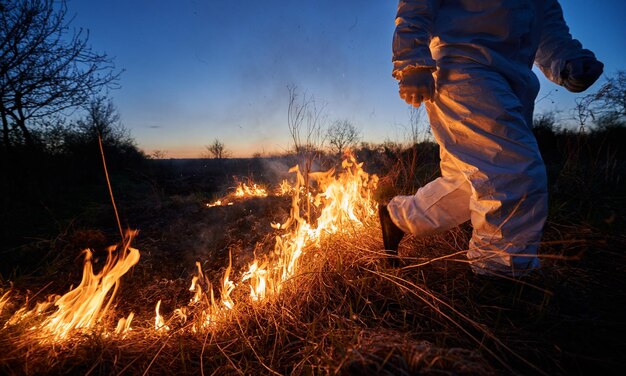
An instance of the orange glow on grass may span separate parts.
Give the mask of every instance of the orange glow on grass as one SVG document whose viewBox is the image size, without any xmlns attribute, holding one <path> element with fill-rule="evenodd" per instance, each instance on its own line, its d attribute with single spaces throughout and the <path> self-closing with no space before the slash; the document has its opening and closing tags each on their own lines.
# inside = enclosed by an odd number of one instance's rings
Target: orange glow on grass
<svg viewBox="0 0 626 376">
<path fill-rule="evenodd" d="M 31 318 L 43 317 L 43 321 L 30 328 L 43 334 L 43 340 L 50 340 L 57 341 L 66 339 L 70 333 L 76 330 L 87 330 L 94 329 L 96 325 L 104 319 L 108 312 L 112 302 L 118 292 L 120 279 L 125 274 L 139 261 L 140 255 L 138 250 L 129 246 L 137 232 L 128 231 L 122 244 L 109 247 L 105 265 L 99 273 L 94 272 L 92 260 L 92 251 L 88 249 L 83 252 L 85 256 L 82 279 L 78 286 L 62 296 L 56 295 L 49 295 L 45 301 L 37 303 L 33 309 L 28 310 L 26 306 L 15 312 L 6 325 L 13 325 Z M 131 314 L 122 324 L 118 323 L 118 328 L 120 332 L 130 329 Z M 53 313 L 47 313 L 53 307 L 57 307 Z"/>
<path fill-rule="evenodd" d="M 283 224 L 271 224 L 274 228 L 285 233 L 275 236 L 275 245 L 272 253 L 260 259 L 256 257 L 245 272 L 241 276 L 240 283 L 235 283 L 231 280 L 232 270 L 232 257 L 229 258 L 229 263 L 222 278 L 219 303 L 215 299 L 212 287 L 204 275 L 200 263 L 196 263 L 197 271 L 191 282 L 190 291 L 195 293 L 189 305 L 201 304 L 202 308 L 200 326 L 194 326 L 194 330 L 204 328 L 236 307 L 237 303 L 233 298 L 232 293 L 239 284 L 247 284 L 250 300 L 260 302 L 271 299 L 279 294 L 284 284 L 299 274 L 301 257 L 307 252 L 316 248 L 324 237 L 338 233 L 349 233 L 364 226 L 364 222 L 375 216 L 377 205 L 373 198 L 373 192 L 378 182 L 377 176 L 368 174 L 362 169 L 363 163 L 357 163 L 353 156 L 349 155 L 343 162 L 339 174 L 334 169 L 320 173 L 313 173 L 309 175 L 318 184 L 318 194 L 306 196 L 303 187 L 305 180 L 298 166 L 291 168 L 290 172 L 296 174 L 295 185 L 291 186 L 284 180 L 278 190 L 292 193 L 292 200 L 289 218 Z M 309 223 L 301 214 L 305 208 L 306 200 L 310 200 L 320 213 L 316 220 Z"/>
</svg>

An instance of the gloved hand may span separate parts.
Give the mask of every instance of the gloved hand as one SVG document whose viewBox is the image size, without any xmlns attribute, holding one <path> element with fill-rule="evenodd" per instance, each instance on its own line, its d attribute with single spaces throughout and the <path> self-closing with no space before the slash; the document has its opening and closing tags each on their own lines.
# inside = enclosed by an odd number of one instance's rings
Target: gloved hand
<svg viewBox="0 0 626 376">
<path fill-rule="evenodd" d="M 566 63 L 565 68 L 561 75 L 563 79 L 563 86 L 569 91 L 576 93 L 583 92 L 593 84 L 600 76 L 603 72 L 603 63 L 592 57 L 584 57 L 572 60 L 571 60 Z"/>
<path fill-rule="evenodd" d="M 412 68 L 404 73 L 399 83 L 399 93 L 401 98 L 405 100 L 408 104 L 419 107 L 422 102 L 433 98 L 435 91 L 435 83 L 431 69 L 427 68 Z"/>
</svg>

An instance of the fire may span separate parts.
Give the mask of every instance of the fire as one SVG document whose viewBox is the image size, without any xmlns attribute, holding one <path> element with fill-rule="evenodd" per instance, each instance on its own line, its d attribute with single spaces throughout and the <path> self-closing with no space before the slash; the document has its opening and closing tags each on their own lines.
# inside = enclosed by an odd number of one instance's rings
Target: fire
<svg viewBox="0 0 626 376">
<path fill-rule="evenodd" d="M 41 323 L 30 328 L 40 330 L 49 335 L 55 340 L 65 339 L 71 331 L 79 329 L 84 330 L 91 329 L 105 317 L 118 290 L 120 278 L 133 266 L 139 261 L 140 255 L 137 249 L 130 247 L 131 242 L 136 232 L 128 232 L 120 249 L 116 246 L 109 247 L 107 259 L 103 269 L 96 275 L 93 270 L 91 250 L 84 250 L 85 259 L 82 279 L 78 286 L 62 296 L 54 295 L 48 296 L 46 301 L 37 303 L 34 309 L 28 310 L 25 306 L 16 312 L 5 325 L 13 325 L 32 317 L 45 316 Z M 132 315 L 121 324 L 117 323 L 120 330 L 129 330 Z M 58 307 L 56 311 L 46 316 L 48 310 L 54 306 Z"/>
<path fill-rule="evenodd" d="M 222 281 L 221 300 L 224 305 L 229 309 L 233 309 L 234 303 L 230 295 L 235 288 L 235 284 L 229 279 L 232 268 L 232 256 L 233 255 L 229 254 L 229 265 L 226 270 L 223 277 Z"/>
<path fill-rule="evenodd" d="M 375 214 L 377 205 L 373 199 L 372 193 L 378 182 L 377 176 L 371 176 L 362 170 L 362 163 L 357 163 L 353 156 L 349 155 L 342 163 L 342 171 L 336 175 L 333 169 L 323 173 L 314 173 L 309 176 L 317 181 L 320 193 L 313 197 L 314 205 L 322 210 L 315 225 L 307 222 L 301 215 L 300 194 L 294 193 L 290 217 L 284 224 L 274 225 L 275 228 L 289 230 L 285 235 L 277 236 L 274 253 L 278 257 L 271 262 L 268 270 L 257 268 L 253 262 L 248 273 L 260 274 L 264 272 L 269 274 L 267 286 L 271 286 L 270 290 L 261 292 L 258 285 L 252 287 L 257 295 L 271 295 L 280 291 L 281 284 L 297 274 L 299 258 L 306 252 L 307 247 L 318 245 L 322 237 L 326 234 L 333 234 L 341 231 L 346 232 L 350 229 L 364 225 L 363 220 L 370 218 Z M 297 174 L 296 184 L 293 192 L 300 192 L 304 179 L 297 166 L 289 171 Z"/>
<path fill-rule="evenodd" d="M 250 301 L 259 303 L 273 300 L 290 280 L 298 277 L 302 256 L 316 249 L 324 238 L 333 234 L 342 233 L 348 235 L 375 215 L 377 205 L 371 196 L 379 178 L 367 174 L 353 156 L 348 156 L 338 173 L 333 169 L 323 172 L 309 174 L 310 180 L 316 183 L 316 193 L 305 187 L 305 179 L 297 165 L 289 171 L 296 175 L 293 187 L 283 180 L 279 189 L 292 195 L 290 215 L 284 223 L 271 225 L 280 232 L 275 238 L 274 250 L 261 258 L 255 257 L 246 271 L 239 275 L 233 272 L 232 255 L 221 279 L 217 296 L 212 285 L 204 274 L 200 262 L 196 263 L 197 272 L 192 278 L 189 290 L 193 294 L 187 307 L 181 307 L 173 310 L 173 317 L 184 323 L 190 318 L 194 319 L 192 325 L 187 327 L 193 332 L 207 329 L 221 320 L 226 320 L 236 313 L 237 299 L 245 295 L 233 294 L 239 285 L 248 289 Z M 72 331 L 92 329 L 105 317 L 118 290 L 120 278 L 130 270 L 139 260 L 139 251 L 129 246 L 135 233 L 130 231 L 121 246 L 110 247 L 105 265 L 99 273 L 94 273 L 92 262 L 92 251 L 86 249 L 82 281 L 78 286 L 62 296 L 52 295 L 29 310 L 25 306 L 16 312 L 5 325 L 13 325 L 28 318 L 44 317 L 41 322 L 30 329 L 44 331 L 47 337 L 56 340 L 65 339 Z M 160 299 L 155 306 L 154 331 L 169 331 L 170 327 L 160 312 L 161 304 Z M 127 317 L 121 317 L 113 333 L 123 336 L 130 330 L 134 315 L 132 311 Z M 250 186 L 241 183 L 238 191 L 246 195 L 267 196 L 267 191 L 254 184 Z M 10 301 L 7 291 L 0 299 L 0 314 Z M 55 312 L 47 314 L 53 307 L 57 308 Z M 303 215 L 311 207 L 311 213 Z M 218 200 L 215 204 L 224 204 Z"/>
<path fill-rule="evenodd" d="M 44 321 L 43 327 L 50 332 L 58 339 L 65 338 L 71 330 L 82 328 L 93 328 L 96 323 L 102 319 L 107 312 L 113 299 L 118 291 L 120 278 L 133 266 L 139 261 L 140 256 L 138 250 L 130 247 L 130 243 L 135 233 L 131 232 L 125 239 L 122 250 L 116 254 L 117 246 L 109 247 L 107 261 L 101 272 L 97 274 L 93 274 L 92 253 L 89 249 L 85 251 L 85 262 L 82 280 L 78 286 L 60 298 L 54 303 L 59 309 Z M 112 288 L 112 293 L 108 295 Z"/>
<path fill-rule="evenodd" d="M 265 297 L 265 293 L 267 285 L 267 277 L 268 273 L 267 268 L 268 263 L 266 261 L 260 265 L 258 260 L 254 260 L 254 262 L 250 266 L 248 271 L 243 274 L 242 278 L 242 282 L 249 280 L 250 282 L 250 296 L 254 301 L 263 300 Z"/>
<path fill-rule="evenodd" d="M 225 196 L 212 202 L 204 204 L 209 208 L 219 206 L 229 206 L 234 205 L 233 200 L 243 199 L 253 197 L 259 197 L 263 198 L 269 196 L 267 189 L 255 183 L 251 183 L 249 180 L 248 184 L 242 182 L 238 183 L 237 187 L 234 192 L 232 192 Z"/>
<path fill-rule="evenodd" d="M 242 182 L 238 186 L 235 192 L 235 197 L 267 197 L 268 194 L 266 189 L 254 183 L 250 186 Z"/>
<path fill-rule="evenodd" d="M 155 310 L 156 315 L 155 316 L 155 326 L 154 326 L 157 331 L 164 330 L 166 331 L 170 329 L 169 328 L 165 323 L 163 316 L 160 315 L 160 310 L 161 300 L 159 300 L 156 305 Z"/>
<path fill-rule="evenodd" d="M 305 196 L 303 187 L 305 180 L 297 165 L 289 170 L 296 175 L 295 185 L 288 188 L 283 180 L 280 190 L 292 192 L 292 204 L 289 218 L 283 224 L 271 224 L 278 230 L 285 230 L 284 234 L 276 236 L 274 250 L 271 254 L 260 260 L 255 258 L 241 278 L 242 283 L 247 283 L 250 291 L 249 296 L 252 301 L 265 301 L 280 293 L 283 284 L 290 279 L 296 277 L 299 269 L 301 257 L 308 251 L 319 245 L 322 237 L 341 232 L 346 233 L 364 225 L 364 222 L 375 215 L 377 205 L 372 195 L 378 181 L 377 175 L 370 176 L 362 168 L 362 163 L 357 163 L 351 155 L 342 164 L 342 170 L 337 174 L 334 169 L 326 172 L 309 174 L 318 186 L 319 194 Z M 232 267 L 232 258 L 229 258 L 229 265 L 224 273 L 220 295 L 220 304 L 216 303 L 211 286 L 203 275 L 200 264 L 196 263 L 197 275 L 193 277 L 190 290 L 195 293 L 190 304 L 203 303 L 202 320 L 203 326 L 214 321 L 227 310 L 233 309 L 236 303 L 230 295 L 237 286 L 231 279 Z M 302 197 L 306 200 L 310 200 L 320 213 L 315 223 L 309 223 L 301 214 L 304 209 Z M 202 292 L 201 284 L 208 286 L 207 294 Z"/>
<path fill-rule="evenodd" d="M 293 193 L 293 187 L 289 184 L 288 180 L 285 179 L 281 181 L 281 182 L 276 190 L 276 195 L 281 196 L 285 196 Z"/>
<path fill-rule="evenodd" d="M 116 335 L 117 334 L 125 334 L 129 331 L 132 330 L 130 326 L 132 321 L 134 317 L 134 313 L 132 311 L 127 318 L 122 317 L 119 321 L 115 330 Z"/>
<path fill-rule="evenodd" d="M 220 200 L 216 200 L 215 202 L 211 203 L 207 203 L 206 206 L 209 207 L 222 206 L 222 201 Z"/>
<path fill-rule="evenodd" d="M 4 307 L 8 305 L 10 301 L 10 300 L 9 296 L 11 292 L 11 290 L 10 290 L 0 297 L 0 315 L 4 309 Z"/>
</svg>

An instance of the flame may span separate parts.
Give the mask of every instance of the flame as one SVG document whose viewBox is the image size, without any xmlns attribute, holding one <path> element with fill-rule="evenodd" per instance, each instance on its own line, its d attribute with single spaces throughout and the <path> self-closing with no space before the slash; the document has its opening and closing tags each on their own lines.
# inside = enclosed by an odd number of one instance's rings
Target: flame
<svg viewBox="0 0 626 376">
<path fill-rule="evenodd" d="M 190 304 L 200 302 L 203 297 L 202 288 L 200 284 L 198 282 L 203 280 L 205 279 L 201 268 L 201 264 L 198 262 L 196 262 L 196 266 L 198 271 L 197 275 L 192 278 L 192 282 L 189 291 L 194 292 L 195 292 L 194 296 L 191 301 Z"/>
<path fill-rule="evenodd" d="M 262 263 L 259 267 L 259 260 L 255 260 L 249 267 L 248 271 L 243 274 L 242 278 L 242 282 L 249 280 L 250 282 L 250 296 L 254 301 L 263 300 L 265 297 L 265 293 L 267 285 L 267 279 L 268 271 L 266 270 L 267 266 L 267 262 Z"/>
<path fill-rule="evenodd" d="M 369 218 L 375 214 L 377 206 L 372 195 L 378 181 L 377 176 L 370 176 L 362 170 L 363 163 L 356 163 L 355 158 L 351 156 L 342 162 L 343 171 L 337 178 L 333 177 L 333 171 L 312 174 L 313 178 L 318 180 L 323 192 L 317 195 L 314 200 L 315 207 L 324 206 L 321 214 L 317 221 L 317 226 L 310 235 L 318 240 L 323 232 L 334 233 L 341 231 L 346 231 L 351 227 L 345 225 L 363 225 L 361 219 Z"/>
<path fill-rule="evenodd" d="M 289 218 L 282 224 L 271 223 L 272 227 L 278 230 L 285 230 L 284 234 L 276 236 L 274 252 L 262 261 L 255 258 L 241 278 L 241 282 L 247 282 L 250 290 L 249 298 L 253 301 L 264 301 L 279 293 L 284 282 L 296 276 L 298 272 L 300 259 L 310 247 L 319 246 L 321 239 L 325 236 L 341 232 L 346 233 L 363 226 L 363 222 L 375 215 L 377 205 L 373 198 L 372 194 L 378 182 L 378 176 L 367 174 L 353 156 L 348 155 L 342 164 L 341 171 L 337 174 L 334 169 L 325 172 L 313 173 L 308 176 L 317 183 L 319 193 L 314 195 L 303 188 L 305 180 L 297 165 L 288 171 L 296 174 L 295 185 L 291 186 L 286 180 L 281 181 L 278 193 L 291 192 L 292 202 Z M 202 273 L 199 263 L 196 263 L 198 270 L 197 275 L 193 277 L 190 290 L 195 292 L 191 304 L 204 300 L 205 308 L 203 315 L 205 321 L 212 321 L 224 310 L 214 302 L 213 292 Z M 229 310 L 236 306 L 230 294 L 236 286 L 230 279 L 232 271 L 232 257 L 222 279 L 222 287 L 220 295 L 222 306 Z M 318 208 L 320 213 L 316 221 L 308 222 L 301 216 L 306 200 Z M 211 299 L 204 297 L 199 282 L 203 280 L 209 287 Z M 243 192 L 244 183 L 237 192 Z"/>
<path fill-rule="evenodd" d="M 174 314 L 175 316 L 179 318 L 179 319 L 183 324 L 187 321 L 188 317 L 188 311 L 186 307 L 183 307 L 175 309 Z"/>
<path fill-rule="evenodd" d="M 250 186 L 242 182 L 238 186 L 235 192 L 235 197 L 267 197 L 268 194 L 266 189 L 254 183 Z"/>
<path fill-rule="evenodd" d="M 235 284 L 229 279 L 232 268 L 232 256 L 229 252 L 229 264 L 224 274 L 222 282 L 221 301 L 228 309 L 232 309 L 235 304 L 230 296 L 231 292 L 235 289 Z"/>
<path fill-rule="evenodd" d="M 336 169 L 309 174 L 310 180 L 315 182 L 316 190 L 305 186 L 305 179 L 297 165 L 288 171 L 296 175 L 293 187 L 285 180 L 280 184 L 279 191 L 283 194 L 289 192 L 292 197 L 290 215 L 284 223 L 271 225 L 280 233 L 276 236 L 273 252 L 259 259 L 255 257 L 236 284 L 232 266 L 232 254 L 229 254 L 229 263 L 220 281 L 220 290 L 217 300 L 212 285 L 204 274 L 200 263 L 196 262 L 197 273 L 192 278 L 189 290 L 193 295 L 188 304 L 193 310 L 183 306 L 174 310 L 173 316 L 183 323 L 193 316 L 192 333 L 205 329 L 222 319 L 232 316 L 232 311 L 237 305 L 236 298 L 243 295 L 233 294 L 240 283 L 248 288 L 250 301 L 259 302 L 269 301 L 280 293 L 287 281 L 297 277 L 303 255 L 315 249 L 325 237 L 339 233 L 351 235 L 376 214 L 376 204 L 371 195 L 378 181 L 376 176 L 367 174 L 352 156 L 348 156 L 337 173 Z M 54 305 L 58 310 L 46 318 L 40 327 L 52 333 L 56 339 L 63 339 L 74 329 L 91 328 L 105 316 L 118 289 L 120 279 L 139 259 L 139 251 L 129 246 L 134 232 L 124 241 L 122 250 L 110 246 L 106 263 L 101 272 L 94 275 L 91 250 L 85 250 L 85 263 L 82 282 L 62 297 L 52 295 L 32 309 L 22 308 L 12 316 L 11 321 L 15 323 L 27 317 L 43 315 Z M 240 197 L 252 196 L 267 197 L 267 191 L 255 184 L 249 186 L 242 183 L 233 195 Z M 160 313 L 161 299 L 155 306 L 154 330 L 165 331 L 171 330 Z M 134 313 L 119 320 L 114 333 L 123 335 L 130 331 Z M 0 299 L 0 313 L 10 299 L 7 291 Z M 216 206 L 233 203 L 222 199 L 206 206 Z M 303 215 L 311 207 L 311 214 Z"/>
<path fill-rule="evenodd" d="M 234 199 L 239 199 L 253 197 L 261 197 L 263 198 L 268 196 L 267 190 L 263 187 L 249 181 L 249 185 L 245 183 L 240 182 L 234 192 L 231 193 L 226 196 L 211 203 L 206 203 L 205 206 L 209 208 L 219 206 L 230 206 L 234 204 L 232 201 Z"/>
<path fill-rule="evenodd" d="M 2 312 L 5 306 L 8 306 L 10 302 L 10 298 L 9 296 L 11 292 L 11 290 L 8 291 L 0 297 L 0 314 L 2 314 Z"/>
<path fill-rule="evenodd" d="M 309 175 L 317 184 L 319 193 L 313 195 L 309 189 L 304 189 L 305 180 L 297 165 L 288 171 L 296 175 L 295 183 L 292 187 L 286 179 L 282 181 L 277 191 L 278 195 L 289 193 L 293 196 L 289 218 L 283 224 L 271 223 L 272 228 L 286 232 L 275 237 L 275 247 L 272 253 L 261 260 L 255 258 L 241 277 L 241 282 L 247 282 L 250 291 L 249 298 L 253 301 L 265 301 L 277 295 L 285 282 L 297 275 L 301 258 L 309 248 L 319 246 L 321 239 L 325 236 L 341 232 L 348 233 L 364 225 L 364 221 L 375 215 L 377 206 L 372 196 L 379 177 L 366 173 L 351 154 L 342 163 L 341 171 L 337 174 L 334 169 Z M 233 255 L 229 254 L 229 263 L 222 278 L 219 304 L 215 299 L 212 287 L 202 271 L 200 263 L 196 261 L 197 273 L 193 276 L 189 290 L 194 293 L 189 305 L 201 307 L 199 319 L 192 327 L 193 332 L 206 328 L 235 307 L 236 303 L 231 295 L 237 285 L 231 280 Z M 251 188 L 242 182 L 235 193 L 236 197 L 253 196 L 268 196 L 265 190 L 258 190 L 255 184 Z M 316 220 L 310 223 L 299 214 L 304 211 L 305 205 L 313 204 L 320 213 Z M 185 321 L 188 317 L 182 307 L 175 314 Z"/>
<path fill-rule="evenodd" d="M 115 333 L 119 335 L 120 334 L 125 334 L 129 331 L 132 330 L 130 326 L 132 321 L 134 317 L 134 313 L 132 311 L 127 318 L 123 317 L 119 320 L 115 330 Z"/>
<path fill-rule="evenodd" d="M 234 306 L 234 302 L 229 294 L 234 290 L 235 285 L 230 279 L 230 274 L 232 269 L 231 262 L 226 270 L 222 279 L 222 290 L 220 293 L 220 302 L 216 301 L 212 285 L 204 274 L 200 263 L 196 262 L 197 274 L 193 276 L 189 291 L 195 293 L 189 302 L 189 306 L 198 307 L 199 314 L 196 320 L 192 326 L 192 332 L 196 332 L 209 326 L 218 320 L 218 319 L 224 312 L 229 310 Z M 178 317 L 182 322 L 186 322 L 190 314 L 185 306 L 174 310 L 174 315 Z"/>
<path fill-rule="evenodd" d="M 155 310 L 155 328 L 157 331 L 164 330 L 166 331 L 170 329 L 169 328 L 165 323 L 163 316 L 160 315 L 160 310 L 161 300 L 159 300 L 156 305 Z"/>
<path fill-rule="evenodd" d="M 289 180 L 283 179 L 285 180 L 282 180 L 278 187 L 276 191 L 276 195 L 280 196 L 284 196 L 288 195 L 292 193 L 294 189 L 288 181 Z"/>
<path fill-rule="evenodd" d="M 84 250 L 85 258 L 82 279 L 78 286 L 62 296 L 56 295 L 49 295 L 45 301 L 37 303 L 30 311 L 26 305 L 16 311 L 6 323 L 5 327 L 17 324 L 27 319 L 43 317 L 39 324 L 35 325 L 29 329 L 42 331 L 46 336 L 41 337 L 42 342 L 50 340 L 57 341 L 65 339 L 71 331 L 79 329 L 84 330 L 91 329 L 104 318 L 118 290 L 120 278 L 133 266 L 139 261 L 140 255 L 137 249 L 130 247 L 131 242 L 136 233 L 135 231 L 128 231 L 120 249 L 116 246 L 109 247 L 105 265 L 99 273 L 94 273 L 92 262 L 92 250 Z M 122 333 L 130 329 L 133 313 L 128 318 L 120 320 L 115 333 Z M 8 294 L 5 294 L 0 300 L 0 308 L 5 305 Z M 49 314 L 49 310 L 56 306 L 57 310 Z"/>
<path fill-rule="evenodd" d="M 309 195 L 306 199 L 312 199 L 315 206 L 321 209 L 316 225 L 312 225 L 299 215 L 302 210 L 299 196 L 304 179 L 297 166 L 289 170 L 296 174 L 296 184 L 293 190 L 292 206 L 289 219 L 283 224 L 273 226 L 274 228 L 290 230 L 286 234 L 276 237 L 274 253 L 279 257 L 272 262 L 273 266 L 267 271 L 269 275 L 266 286 L 271 287 L 268 291 L 261 292 L 259 286 L 251 285 L 257 296 L 266 295 L 272 295 L 279 292 L 281 284 L 296 275 L 300 258 L 306 251 L 307 247 L 318 245 L 324 235 L 342 232 L 346 233 L 350 230 L 363 226 L 363 220 L 370 218 L 375 214 L 377 205 L 373 197 L 373 192 L 379 179 L 376 175 L 371 176 L 362 170 L 363 163 L 357 163 L 353 156 L 349 155 L 342 163 L 342 170 L 338 175 L 333 168 L 326 172 L 309 174 L 318 184 L 320 193 L 314 196 Z M 255 274 L 264 274 L 259 270 L 255 270 Z"/>
<path fill-rule="evenodd" d="M 106 263 L 100 273 L 94 274 L 92 262 L 92 251 L 84 250 L 85 260 L 82 279 L 79 285 L 61 297 L 50 295 L 47 302 L 40 303 L 28 313 L 38 315 L 42 314 L 53 305 L 58 308 L 55 312 L 46 317 L 42 324 L 42 329 L 53 335 L 54 339 L 59 340 L 66 338 L 69 332 L 75 329 L 86 329 L 93 328 L 106 314 L 118 290 L 120 278 L 133 266 L 139 261 L 140 255 L 137 249 L 130 247 L 131 240 L 137 233 L 129 230 L 122 245 L 122 249 L 118 251 L 118 246 L 109 247 Z M 29 316 L 22 311 L 22 318 Z"/>
<path fill-rule="evenodd" d="M 222 201 L 220 200 L 216 200 L 215 202 L 211 203 L 207 203 L 206 206 L 209 207 L 222 206 Z"/>
</svg>

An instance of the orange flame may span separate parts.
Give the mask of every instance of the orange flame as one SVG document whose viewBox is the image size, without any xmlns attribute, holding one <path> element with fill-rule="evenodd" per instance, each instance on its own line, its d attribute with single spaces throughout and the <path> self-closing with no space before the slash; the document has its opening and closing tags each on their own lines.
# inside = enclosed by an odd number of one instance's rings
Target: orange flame
<svg viewBox="0 0 626 376">
<path fill-rule="evenodd" d="M 280 185 L 279 192 L 291 192 L 292 202 L 289 218 L 283 224 L 271 224 L 274 229 L 286 231 L 284 234 L 276 236 L 274 252 L 260 260 L 255 258 L 241 277 L 241 282 L 247 282 L 250 291 L 249 296 L 252 301 L 266 301 L 280 293 L 283 283 L 297 275 L 301 258 L 310 248 L 319 246 L 322 237 L 337 233 L 348 233 L 363 226 L 365 222 L 375 216 L 377 204 L 371 195 L 378 182 L 378 176 L 367 174 L 362 168 L 362 163 L 357 163 L 351 154 L 343 161 L 341 171 L 336 175 L 334 168 L 327 172 L 310 174 L 311 178 L 316 181 L 319 189 L 319 194 L 305 196 L 305 180 L 297 165 L 288 171 L 296 174 L 295 185 L 291 187 L 285 179 Z M 204 275 L 200 263 L 196 261 L 197 273 L 193 276 L 189 290 L 194 293 L 189 305 L 200 306 L 199 320 L 191 327 L 194 332 L 205 328 L 215 322 L 236 306 L 232 293 L 237 285 L 231 280 L 232 268 L 232 255 L 229 255 L 229 264 L 222 277 L 219 302 L 216 302 L 212 286 Z M 318 209 L 320 214 L 316 220 L 309 223 L 299 214 L 304 210 L 301 195 Z M 184 307 L 174 312 L 183 320 L 188 319 Z M 241 184 L 237 194 L 241 198 L 245 193 L 245 184 Z"/>
<path fill-rule="evenodd" d="M 71 331 L 79 329 L 83 330 L 91 329 L 104 318 L 118 290 L 120 278 L 133 266 L 139 261 L 140 255 L 137 249 L 130 247 L 131 242 L 136 233 L 128 230 L 120 250 L 115 246 L 109 247 L 106 263 L 100 272 L 95 274 L 93 270 L 91 250 L 84 250 L 85 259 L 82 279 L 78 286 L 62 296 L 56 295 L 49 295 L 45 301 L 37 303 L 33 309 L 29 309 L 25 306 L 16 311 L 4 326 L 14 325 L 29 318 L 44 316 L 43 321 L 29 329 L 34 330 L 41 330 L 51 337 L 41 337 L 42 342 L 51 339 L 56 341 L 65 339 Z M 122 333 L 130 329 L 130 323 L 134 314 L 130 314 L 128 318 L 120 320 L 115 333 Z M 0 307 L 4 306 L 8 293 L 0 299 Z M 55 305 L 57 310 L 46 316 L 47 312 Z"/>
<path fill-rule="evenodd" d="M 321 173 L 313 173 L 309 176 L 318 182 L 320 192 L 313 199 L 314 206 L 322 208 L 315 227 L 299 215 L 301 210 L 299 193 L 304 180 L 297 166 L 289 170 L 296 173 L 296 184 L 292 201 L 292 206 L 289 219 L 283 224 L 273 226 L 274 228 L 292 230 L 281 236 L 277 236 L 274 252 L 279 258 L 272 263 L 274 267 L 270 271 L 267 286 L 275 286 L 272 290 L 264 292 L 264 296 L 279 292 L 281 283 L 293 277 L 297 272 L 299 260 L 309 245 L 318 244 L 323 235 L 344 232 L 363 225 L 362 221 L 375 215 L 377 205 L 373 199 L 372 193 L 378 183 L 378 177 L 367 174 L 362 168 L 363 163 L 357 163 L 353 156 L 349 155 L 342 163 L 342 171 L 336 176 L 334 169 Z"/>
<path fill-rule="evenodd" d="M 248 271 L 243 274 L 242 278 L 242 282 L 249 280 L 250 282 L 250 297 L 256 301 L 265 299 L 265 293 L 267 285 L 267 262 L 262 263 L 259 267 L 259 260 L 255 260 L 250 266 Z"/>
<path fill-rule="evenodd" d="M 0 314 L 1 314 L 5 306 L 6 306 L 9 304 L 10 300 L 9 296 L 11 292 L 11 290 L 8 291 L 0 297 Z"/>
<path fill-rule="evenodd" d="M 262 262 L 256 259 L 250 264 L 248 270 L 242 275 L 242 282 L 248 281 L 250 289 L 250 299 L 257 301 L 263 300 L 280 292 L 282 283 L 297 275 L 300 259 L 305 253 L 308 247 L 318 245 L 324 235 L 350 231 L 363 226 L 363 221 L 375 215 L 377 206 L 372 193 L 378 182 L 378 176 L 368 174 L 362 169 L 363 163 L 357 163 L 353 156 L 349 155 L 342 163 L 342 170 L 338 175 L 333 168 L 326 172 L 309 174 L 318 183 L 320 193 L 304 198 L 312 201 L 321 211 L 315 225 L 307 222 L 301 215 L 301 196 L 303 191 L 304 179 L 297 165 L 288 171 L 296 174 L 295 186 L 288 189 L 292 194 L 292 204 L 289 218 L 282 224 L 271 224 L 274 228 L 288 231 L 277 237 L 272 257 Z M 286 191 L 286 181 L 282 181 L 281 186 Z"/>
<path fill-rule="evenodd" d="M 207 207 L 211 207 L 222 206 L 222 201 L 220 200 L 216 200 L 215 202 L 211 203 L 207 203 L 206 205 Z"/>
<path fill-rule="evenodd" d="M 235 197 L 267 197 L 268 194 L 266 189 L 254 183 L 250 186 L 244 183 L 240 183 L 237 188 L 235 192 Z"/>
<path fill-rule="evenodd" d="M 78 286 L 55 301 L 54 305 L 58 307 L 57 311 L 47 317 L 43 323 L 42 327 L 53 335 L 55 339 L 64 339 L 73 329 L 84 329 L 91 328 L 105 316 L 113 299 L 118 291 L 120 278 L 133 266 L 139 261 L 140 255 L 138 250 L 130 247 L 131 240 L 137 234 L 133 231 L 127 233 L 121 250 L 116 252 L 117 246 L 109 247 L 107 260 L 105 265 L 100 273 L 94 275 L 92 263 L 92 254 L 91 250 L 85 250 L 85 261 L 82 280 Z M 51 301 L 37 306 L 35 310 L 41 312 L 49 306 Z"/>
<path fill-rule="evenodd" d="M 235 285 L 229 278 L 230 274 L 232 270 L 232 256 L 229 252 L 229 264 L 224 274 L 222 282 L 221 299 L 222 303 L 229 309 L 232 309 L 235 304 L 230 296 L 231 292 L 235 289 Z"/>
<path fill-rule="evenodd" d="M 132 311 L 127 318 L 123 317 L 119 320 L 115 330 L 115 333 L 119 335 L 120 334 L 125 335 L 128 331 L 132 330 L 130 325 L 134 317 L 134 313 Z"/>
<path fill-rule="evenodd" d="M 161 300 L 159 300 L 156 305 L 155 310 L 155 328 L 157 331 L 164 330 L 166 331 L 170 329 L 169 328 L 165 323 L 163 316 L 160 315 L 160 310 Z"/>
<path fill-rule="evenodd" d="M 284 196 L 292 193 L 294 189 L 289 183 L 288 180 L 285 179 L 281 181 L 281 182 L 276 190 L 276 195 L 280 196 Z"/>
</svg>

